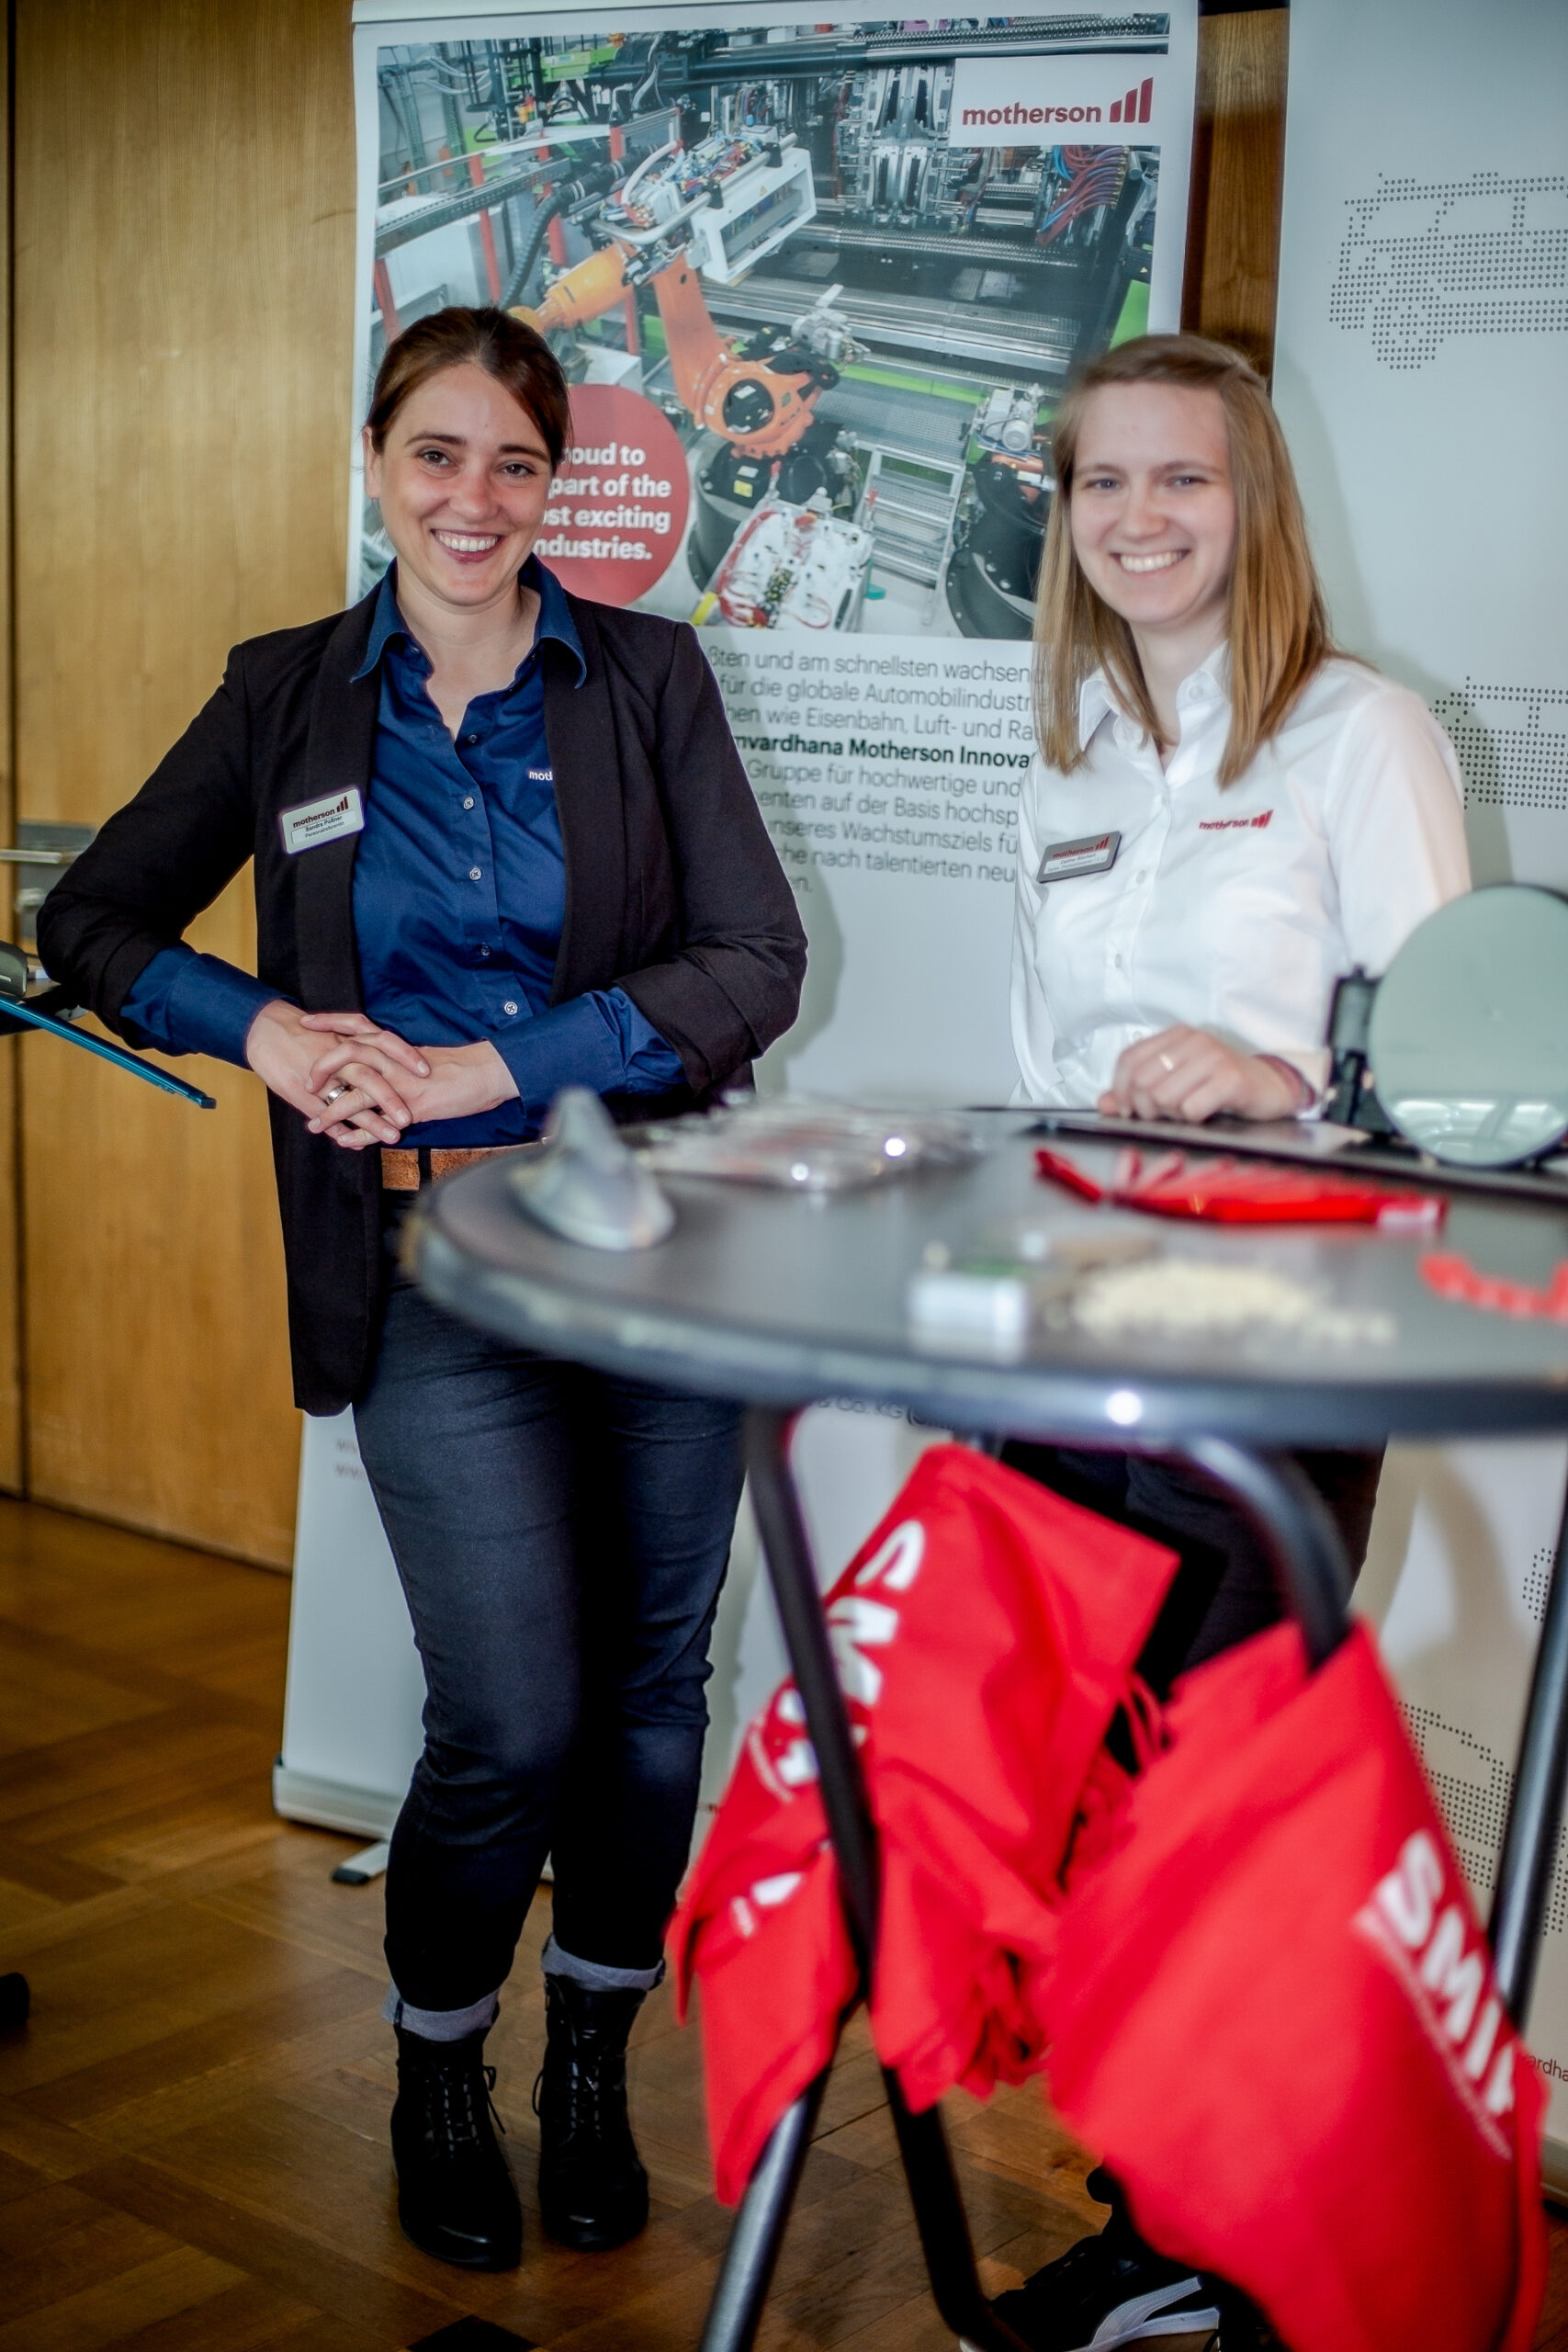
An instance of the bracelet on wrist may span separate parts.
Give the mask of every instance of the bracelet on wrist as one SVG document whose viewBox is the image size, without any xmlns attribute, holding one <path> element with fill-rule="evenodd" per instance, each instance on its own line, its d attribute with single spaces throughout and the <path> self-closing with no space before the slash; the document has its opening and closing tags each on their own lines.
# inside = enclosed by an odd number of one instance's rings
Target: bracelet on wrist
<svg viewBox="0 0 1568 2352">
<path fill-rule="evenodd" d="M 1312 1106 L 1315 1099 L 1315 1091 L 1297 1066 L 1283 1057 L 1273 1054 L 1261 1054 L 1255 1057 L 1289 1079 L 1292 1085 L 1296 1098 L 1290 1115 L 1298 1115 Z"/>
</svg>

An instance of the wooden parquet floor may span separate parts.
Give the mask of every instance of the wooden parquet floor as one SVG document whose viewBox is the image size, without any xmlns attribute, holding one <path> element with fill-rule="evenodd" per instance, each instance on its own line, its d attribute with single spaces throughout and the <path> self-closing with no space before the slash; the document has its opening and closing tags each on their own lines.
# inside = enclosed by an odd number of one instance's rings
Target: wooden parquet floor
<svg viewBox="0 0 1568 2352">
<path fill-rule="evenodd" d="M 279 1824 L 269 1808 L 269 1777 L 281 1716 L 288 1585 L 278 1577 L 34 1507 L 0 1500 L 0 1969 L 25 1969 L 35 1997 L 30 2026 L 0 2041 L 0 2352 L 394 2352 L 434 2338 L 457 2352 L 515 2341 L 564 2352 L 684 2352 L 695 2346 L 729 2220 L 713 2198 L 702 2128 L 697 2043 L 658 1994 L 639 2019 L 631 2068 L 634 2117 L 653 2184 L 653 2221 L 639 2242 L 609 2256 L 572 2256 L 545 2241 L 533 2217 L 531 2090 L 544 2036 L 537 1959 L 548 1916 L 540 1899 L 490 2051 L 529 2226 L 524 2268 L 506 2278 L 469 2278 L 420 2256 L 398 2233 L 386 2129 L 393 2083 L 389 2030 L 381 2024 L 380 1892 L 333 1886 L 329 1871 L 354 1841 Z M 858 2034 L 840 2056 L 761 2341 L 768 2352 L 936 2352 L 952 2342 L 931 2308 L 870 2050 Z M 998 2292 L 1062 2250 L 1100 2217 L 1082 2188 L 1084 2160 L 1029 2091 L 949 2110 L 958 2165 L 987 2285 Z M 1553 2287 L 1537 2352 L 1568 2352 L 1568 2224 L 1553 2224 Z"/>
</svg>

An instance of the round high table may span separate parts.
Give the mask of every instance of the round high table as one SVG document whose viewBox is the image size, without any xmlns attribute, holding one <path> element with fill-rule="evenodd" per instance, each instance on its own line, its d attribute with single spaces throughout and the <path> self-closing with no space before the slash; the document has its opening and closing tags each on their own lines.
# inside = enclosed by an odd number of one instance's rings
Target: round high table
<svg viewBox="0 0 1568 2352">
<path fill-rule="evenodd" d="M 1100 1212 L 1036 1175 L 1037 1123 L 1027 1114 L 992 1114 L 980 1124 L 987 1148 L 971 1165 L 915 1170 L 868 1189 L 823 1196 L 705 1179 L 664 1180 L 677 1223 L 661 1245 L 625 1255 L 569 1244 L 536 1223 L 513 1197 L 508 1156 L 489 1159 L 423 1194 L 409 1239 L 417 1278 L 448 1311 L 544 1353 L 746 1402 L 749 1476 L 770 1577 L 816 1753 L 852 1940 L 866 1984 L 876 1936 L 875 1838 L 829 1647 L 818 1584 L 789 1465 L 789 1435 L 800 1409 L 823 1398 L 874 1399 L 990 1444 L 1000 1435 L 1179 1456 L 1241 1504 L 1263 1536 L 1315 1663 L 1342 1638 L 1349 1579 L 1335 1527 L 1286 1448 L 1377 1445 L 1392 1437 L 1555 1434 L 1568 1429 L 1568 1323 L 1450 1303 L 1422 1277 L 1432 1238 L 1356 1227 L 1242 1227 L 1144 1221 L 1163 1255 L 1265 1268 L 1313 1291 L 1325 1310 L 1304 1328 L 1093 1335 L 1060 1316 L 1012 1351 L 914 1329 L 908 1317 L 908 1283 L 934 1241 L 961 1255 L 1022 1216 L 1067 1238 L 1095 1233 Z M 1568 1589 L 1560 1532 L 1489 1927 L 1500 1988 L 1517 2022 L 1527 2015 L 1568 1768 Z M 962 2344 L 1002 2352 L 1019 2342 L 985 2301 L 938 2111 L 910 2114 L 894 2076 L 884 2075 L 936 2303 Z M 826 2076 L 775 2127 L 738 2213 L 703 2339 L 703 2352 L 741 2352 L 752 2344 Z M 1424 1169 L 1411 1184 L 1449 1194 L 1440 1250 L 1540 1292 L 1568 1258 L 1568 1186 L 1452 1179 Z M 1109 1181 L 1117 1145 L 1084 1132 L 1050 1140 L 1098 1181 Z"/>
</svg>

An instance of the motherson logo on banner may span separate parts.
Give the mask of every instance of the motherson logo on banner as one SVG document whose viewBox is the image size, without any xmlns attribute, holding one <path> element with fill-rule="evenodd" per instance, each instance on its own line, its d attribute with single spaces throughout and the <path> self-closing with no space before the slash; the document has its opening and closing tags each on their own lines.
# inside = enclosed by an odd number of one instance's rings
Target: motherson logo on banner
<svg viewBox="0 0 1568 2352">
<path fill-rule="evenodd" d="M 1157 62 L 1120 56 L 1014 56 L 1005 59 L 961 58 L 954 64 L 949 135 L 952 145 L 1055 144 L 1065 133 L 1084 144 L 1161 143 Z"/>
</svg>

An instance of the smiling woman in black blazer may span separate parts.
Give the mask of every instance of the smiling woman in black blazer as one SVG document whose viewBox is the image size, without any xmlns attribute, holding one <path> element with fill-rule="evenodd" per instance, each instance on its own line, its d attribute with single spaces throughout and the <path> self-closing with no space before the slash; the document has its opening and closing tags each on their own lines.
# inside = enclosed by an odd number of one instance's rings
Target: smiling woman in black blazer
<svg viewBox="0 0 1568 2352">
<path fill-rule="evenodd" d="M 793 1022 L 806 961 L 802 931 L 693 630 L 570 596 L 531 554 L 568 430 L 567 390 L 547 345 L 503 312 L 449 311 L 413 326 L 387 351 L 366 429 L 367 481 L 399 560 L 378 589 L 345 614 L 238 646 L 208 707 L 51 893 L 38 927 L 49 972 L 132 1043 L 246 1062 L 269 1086 L 298 1403 L 315 1414 L 354 1405 L 362 1454 L 407 1595 L 426 1674 L 425 1746 L 394 1835 L 387 1883 L 389 2015 L 399 2034 L 399 2094 L 391 2123 L 404 2230 L 429 2251 L 473 2267 L 509 2267 L 522 2248 L 517 2195 L 491 2127 L 482 2047 L 547 1852 L 556 1870 L 541 2117 L 541 2211 L 551 2233 L 589 2250 L 620 2243 L 646 2219 L 648 2186 L 626 2120 L 624 2055 L 690 1844 L 705 1713 L 706 1647 L 740 1487 L 736 1410 L 531 1356 L 446 1318 L 393 1270 L 398 1219 L 432 1167 L 530 1137 L 562 1083 L 591 1084 L 623 1116 L 703 1104 Z M 183 931 L 253 857 L 258 923 L 256 978 L 185 947 Z"/>
</svg>

